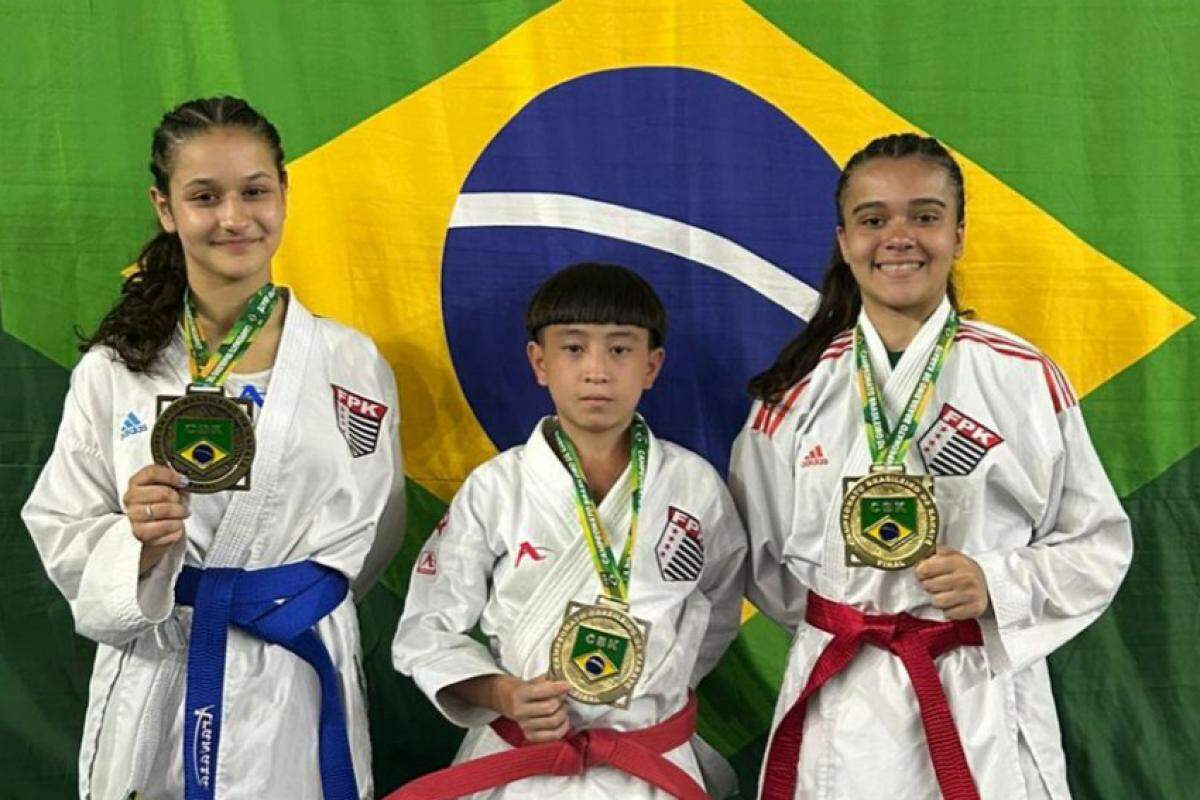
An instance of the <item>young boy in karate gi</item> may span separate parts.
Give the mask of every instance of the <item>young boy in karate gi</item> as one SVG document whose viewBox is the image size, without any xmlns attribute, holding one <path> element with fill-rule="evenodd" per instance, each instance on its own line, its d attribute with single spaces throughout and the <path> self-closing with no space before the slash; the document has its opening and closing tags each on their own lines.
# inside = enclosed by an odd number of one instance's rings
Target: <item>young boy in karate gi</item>
<svg viewBox="0 0 1200 800">
<path fill-rule="evenodd" d="M 697 454 L 653 436 L 636 411 L 642 392 L 652 387 L 664 361 L 665 310 L 649 284 L 623 267 L 582 263 L 558 272 L 537 290 L 526 315 L 528 358 L 536 380 L 550 392 L 556 415 L 539 420 L 526 443 L 502 453 L 471 472 L 418 559 L 392 651 L 397 670 L 412 676 L 448 720 L 469 729 L 453 767 L 410 783 L 392 797 L 567 798 L 704 798 L 694 741 L 695 687 L 739 632 L 745 535 L 730 497 L 717 472 Z M 485 644 L 468 634 L 478 624 Z"/>
</svg>

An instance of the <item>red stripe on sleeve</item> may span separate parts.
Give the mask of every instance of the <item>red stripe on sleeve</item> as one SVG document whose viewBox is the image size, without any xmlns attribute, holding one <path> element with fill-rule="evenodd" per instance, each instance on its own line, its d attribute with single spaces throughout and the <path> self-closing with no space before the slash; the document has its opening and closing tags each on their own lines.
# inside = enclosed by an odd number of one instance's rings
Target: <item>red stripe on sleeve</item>
<svg viewBox="0 0 1200 800">
<path fill-rule="evenodd" d="M 760 401 L 759 407 L 754 419 L 752 426 L 752 430 L 759 431 L 764 431 L 764 423 L 768 416 L 768 407 L 766 403 Z"/>
<path fill-rule="evenodd" d="M 954 340 L 962 340 L 976 342 L 984 345 L 996 352 L 1023 360 L 1036 362 L 1041 365 L 1045 382 L 1049 391 L 1056 414 L 1060 413 L 1066 406 L 1061 398 L 1058 383 L 1054 375 L 1051 362 L 1043 356 L 1032 350 L 1024 347 L 1017 343 L 991 336 L 986 336 L 973 329 L 960 329 Z"/>
<path fill-rule="evenodd" d="M 768 423 L 768 427 L 766 432 L 769 437 L 774 435 L 774 434 L 799 397 L 803 390 L 810 383 L 810 378 L 806 377 L 793 388 L 789 393 L 782 404 L 776 409 L 772 418 Z"/>
</svg>

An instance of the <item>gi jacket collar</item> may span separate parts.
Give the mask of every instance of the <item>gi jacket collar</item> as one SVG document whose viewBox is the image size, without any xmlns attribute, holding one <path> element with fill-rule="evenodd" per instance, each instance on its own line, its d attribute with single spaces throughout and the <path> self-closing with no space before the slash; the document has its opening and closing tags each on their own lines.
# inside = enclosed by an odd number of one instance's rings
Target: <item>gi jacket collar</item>
<svg viewBox="0 0 1200 800">
<path fill-rule="evenodd" d="M 251 547 L 259 531 L 265 508 L 277 493 L 289 441 L 294 440 L 289 431 L 299 416 L 298 409 L 303 396 L 302 388 L 313 359 L 316 324 L 314 316 L 291 295 L 289 300 L 279 346 L 272 370 L 270 401 L 264 404 L 255 426 L 257 450 L 252 473 L 250 491 L 234 493 L 205 561 L 206 566 L 248 567 L 251 559 Z"/>
<path fill-rule="evenodd" d="M 868 347 L 868 354 L 874 375 L 883 394 L 889 422 L 894 423 L 902 411 L 917 383 L 951 310 L 949 300 L 943 296 L 941 303 L 919 329 L 894 369 L 890 365 L 886 348 L 879 333 L 870 320 L 865 310 L 861 311 L 858 322 Z"/>
<path fill-rule="evenodd" d="M 538 587 L 511 626 L 512 633 L 500 642 L 505 663 L 521 665 L 521 674 L 532 675 L 545 669 L 544 656 L 557 629 L 568 601 L 591 602 L 601 590 L 586 547 L 574 503 L 572 480 L 542 432 L 542 426 L 550 417 L 539 420 L 521 452 L 522 489 L 556 527 L 550 535 L 561 550 L 548 571 L 541 575 Z M 614 549 L 617 553 L 625 542 L 630 518 L 631 470 L 627 468 L 598 507 Z M 647 498 L 652 492 L 664 458 L 662 449 L 651 432 L 643 491 L 642 516 L 646 516 Z M 643 558 L 650 540 L 643 532 L 637 547 Z M 633 569 L 635 579 L 640 570 L 636 553 Z"/>
<path fill-rule="evenodd" d="M 522 470 L 530 488 L 547 506 L 572 521 L 573 529 L 578 528 L 574 502 L 572 479 L 566 467 L 559 459 L 543 433 L 543 425 L 553 417 L 543 417 L 534 428 L 522 451 Z M 631 493 L 632 470 L 628 465 L 598 506 L 605 520 L 617 514 L 626 520 Z M 648 425 L 649 445 L 646 473 L 644 477 L 642 506 L 646 506 L 646 497 L 652 490 L 663 459 L 662 448 Z M 614 546 L 623 542 L 626 530 L 609 530 Z"/>
</svg>

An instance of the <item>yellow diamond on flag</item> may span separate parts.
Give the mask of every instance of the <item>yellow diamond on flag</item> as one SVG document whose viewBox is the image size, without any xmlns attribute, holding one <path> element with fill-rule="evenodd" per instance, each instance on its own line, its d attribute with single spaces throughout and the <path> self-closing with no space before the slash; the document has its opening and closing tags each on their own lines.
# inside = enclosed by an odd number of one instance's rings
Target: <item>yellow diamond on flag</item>
<svg viewBox="0 0 1200 800">
<path fill-rule="evenodd" d="M 201 470 L 207 470 L 215 466 L 228 458 L 228 453 L 213 443 L 207 440 L 200 440 L 179 451 L 179 455 L 195 467 Z"/>
<path fill-rule="evenodd" d="M 574 658 L 574 662 L 587 679 L 594 681 L 609 677 L 617 673 L 618 671 L 606 654 L 600 650 L 582 654 Z"/>
<path fill-rule="evenodd" d="M 905 542 L 912 535 L 913 530 L 894 520 L 890 517 L 885 517 L 864 529 L 862 533 L 883 546 L 892 549 Z"/>
<path fill-rule="evenodd" d="M 494 136 L 528 103 L 557 84 L 595 72 L 629 67 L 666 66 L 700 70 L 731 81 L 776 107 L 817 141 L 839 165 L 875 135 L 917 128 L 791 39 L 748 6 L 734 0 L 698 3 L 687 0 L 564 0 L 533 17 L 453 71 L 385 109 L 288 166 L 292 182 L 287 235 L 276 265 L 277 278 L 292 285 L 317 312 L 342 320 L 372 335 L 397 372 L 404 418 L 403 435 L 408 474 L 443 499 L 449 499 L 468 471 L 496 451 L 474 414 L 455 375 L 442 314 L 441 264 L 448 223 L 469 170 Z M 1073 234 L 1059 222 L 967 158 L 961 156 L 970 200 L 966 252 L 959 269 L 963 300 L 985 320 L 1004 326 L 1040 346 L 1066 370 L 1082 396 L 1149 353 L 1193 319 L 1162 293 Z"/>
</svg>

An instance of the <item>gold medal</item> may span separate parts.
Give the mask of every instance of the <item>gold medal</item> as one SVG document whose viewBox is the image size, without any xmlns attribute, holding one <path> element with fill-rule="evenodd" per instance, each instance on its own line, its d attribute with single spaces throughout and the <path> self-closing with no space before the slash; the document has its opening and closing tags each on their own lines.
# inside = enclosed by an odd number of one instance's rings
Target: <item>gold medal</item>
<svg viewBox="0 0 1200 800">
<path fill-rule="evenodd" d="M 595 604 L 569 603 L 561 626 L 552 643 L 550 657 L 550 674 L 552 678 L 569 684 L 569 696 L 586 704 L 609 704 L 622 708 L 627 707 L 634 687 L 644 669 L 648 623 L 630 616 L 622 605 L 600 597 Z"/>
<path fill-rule="evenodd" d="M 869 566 L 886 570 L 898 570 L 912 566 L 935 551 L 939 524 L 939 517 L 933 494 L 933 479 L 927 475 L 908 475 L 900 468 L 874 468 L 868 476 L 845 479 L 841 515 L 841 528 L 846 548 L 846 562 L 848 566 Z"/>
<path fill-rule="evenodd" d="M 189 479 L 188 492 L 211 493 L 229 489 L 246 490 L 250 488 L 250 472 L 256 448 L 252 419 L 251 401 L 227 398 L 221 388 L 191 386 L 183 397 L 159 396 L 157 418 L 151 434 L 151 450 L 155 462 L 168 466 Z"/>
<path fill-rule="evenodd" d="M 247 400 L 226 397 L 222 385 L 270 318 L 280 295 L 277 287 L 267 282 L 250 299 L 218 348 L 210 352 L 200 329 L 193 296 L 185 293 L 182 327 L 192 381 L 183 397 L 158 396 L 157 418 L 151 436 L 151 451 L 155 462 L 172 468 L 189 479 L 189 492 L 212 493 L 229 489 L 247 491 L 250 487 L 250 472 L 256 448 L 253 424 L 253 404 Z"/>
</svg>

